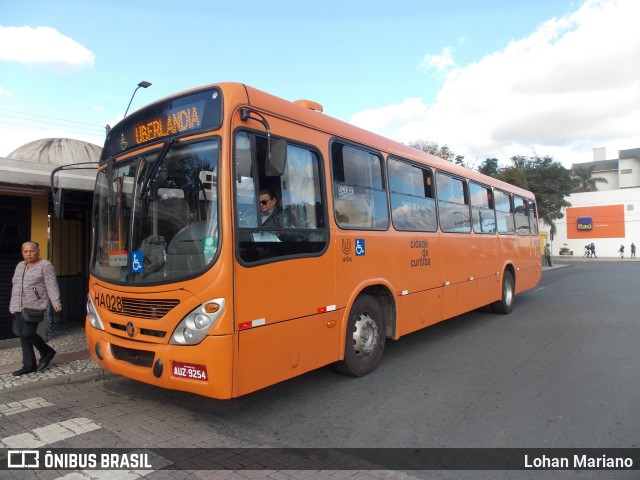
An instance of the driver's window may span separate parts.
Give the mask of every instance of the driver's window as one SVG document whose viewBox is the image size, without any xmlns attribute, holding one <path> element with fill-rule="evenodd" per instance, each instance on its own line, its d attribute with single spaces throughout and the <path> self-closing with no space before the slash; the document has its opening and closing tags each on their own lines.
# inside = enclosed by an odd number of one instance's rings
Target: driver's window
<svg viewBox="0 0 640 480">
<path fill-rule="evenodd" d="M 269 174 L 267 166 L 270 145 L 265 136 L 239 132 L 235 138 L 235 197 L 236 223 L 239 230 L 239 252 L 240 260 L 247 263 L 261 263 L 270 259 L 320 253 L 325 249 L 327 237 L 321 181 L 319 155 L 314 151 L 288 142 L 286 152 L 286 162 L 280 175 Z"/>
</svg>

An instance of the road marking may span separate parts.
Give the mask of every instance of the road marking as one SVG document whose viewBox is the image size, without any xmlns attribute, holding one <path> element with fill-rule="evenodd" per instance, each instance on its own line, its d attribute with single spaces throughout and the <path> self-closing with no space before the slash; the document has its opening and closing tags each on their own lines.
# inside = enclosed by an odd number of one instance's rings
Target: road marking
<svg viewBox="0 0 640 480">
<path fill-rule="evenodd" d="M 38 428 L 31 431 L 3 438 L 0 441 L 0 445 L 6 448 L 39 448 L 54 442 L 102 428 L 89 419 L 84 417 L 78 417 L 72 419 Z"/>
<path fill-rule="evenodd" d="M 17 401 L 4 404 L 0 404 L 0 416 L 8 416 L 41 408 L 49 406 L 53 406 L 53 404 L 48 402 L 44 399 L 40 397 L 35 397 L 19 401 Z"/>
</svg>

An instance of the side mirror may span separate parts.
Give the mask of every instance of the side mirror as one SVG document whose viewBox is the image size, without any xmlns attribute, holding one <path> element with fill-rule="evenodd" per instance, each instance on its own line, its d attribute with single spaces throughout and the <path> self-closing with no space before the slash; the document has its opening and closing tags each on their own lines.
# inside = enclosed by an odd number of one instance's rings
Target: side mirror
<svg viewBox="0 0 640 480">
<path fill-rule="evenodd" d="M 265 172 L 266 176 L 282 176 L 285 170 L 286 164 L 287 143 L 285 139 L 277 138 L 271 138 L 269 143 L 270 143 L 268 156 L 266 165 L 265 166 Z"/>
</svg>

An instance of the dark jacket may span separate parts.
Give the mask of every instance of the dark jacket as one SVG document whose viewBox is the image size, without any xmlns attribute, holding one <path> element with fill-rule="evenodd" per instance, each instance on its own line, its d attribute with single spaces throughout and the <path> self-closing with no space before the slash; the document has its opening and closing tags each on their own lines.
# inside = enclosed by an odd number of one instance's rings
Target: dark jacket
<svg viewBox="0 0 640 480">
<path fill-rule="evenodd" d="M 292 220 L 289 211 L 285 212 L 281 206 L 276 205 L 273 210 L 271 214 L 263 223 L 263 227 L 278 228 L 285 227 L 289 227 L 293 226 Z"/>
</svg>

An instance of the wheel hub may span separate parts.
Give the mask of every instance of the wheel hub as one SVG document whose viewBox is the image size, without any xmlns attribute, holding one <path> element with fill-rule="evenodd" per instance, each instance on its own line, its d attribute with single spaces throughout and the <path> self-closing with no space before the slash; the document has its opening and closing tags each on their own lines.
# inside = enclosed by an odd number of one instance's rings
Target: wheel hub
<svg viewBox="0 0 640 480">
<path fill-rule="evenodd" d="M 359 316 L 354 325 L 353 340 L 354 349 L 357 356 L 363 358 L 371 354 L 375 349 L 378 339 L 378 333 L 377 326 L 373 319 L 368 314 L 364 313 Z"/>
</svg>

